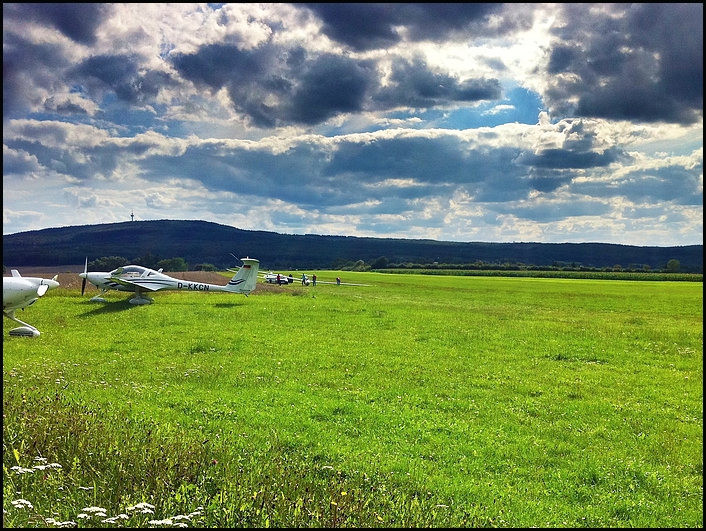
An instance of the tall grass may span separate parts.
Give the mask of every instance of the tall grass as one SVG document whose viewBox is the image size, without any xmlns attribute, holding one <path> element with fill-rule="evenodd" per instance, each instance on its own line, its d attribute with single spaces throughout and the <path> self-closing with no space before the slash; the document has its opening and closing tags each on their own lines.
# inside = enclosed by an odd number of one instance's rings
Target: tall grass
<svg viewBox="0 0 706 531">
<path fill-rule="evenodd" d="M 153 306 L 131 307 L 123 294 L 109 294 L 107 304 L 90 303 L 75 290 L 55 289 L 27 311 L 26 319 L 43 331 L 38 339 L 8 337 L 12 322 L 4 322 L 3 389 L 3 522 L 6 527 L 40 526 L 359 527 L 485 526 L 702 527 L 703 521 L 703 296 L 701 283 L 429 276 L 346 272 L 343 282 L 371 283 L 371 287 L 293 286 L 243 297 L 220 293 L 157 293 Z M 317 272 L 320 280 L 333 280 L 340 272 Z"/>
</svg>

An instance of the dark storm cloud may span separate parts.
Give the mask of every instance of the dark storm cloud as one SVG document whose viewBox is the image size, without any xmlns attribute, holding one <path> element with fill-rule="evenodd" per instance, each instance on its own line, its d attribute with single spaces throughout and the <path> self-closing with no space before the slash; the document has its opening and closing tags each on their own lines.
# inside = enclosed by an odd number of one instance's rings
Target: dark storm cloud
<svg viewBox="0 0 706 531">
<path fill-rule="evenodd" d="M 208 189 L 262 197 L 275 198 L 301 206 L 323 208 L 361 203 L 377 198 L 385 198 L 386 207 L 394 200 L 415 200 L 433 197 L 448 197 L 456 191 L 462 191 L 480 202 L 514 201 L 527 198 L 532 191 L 548 193 L 571 183 L 589 167 L 589 160 L 599 168 L 606 165 L 611 152 L 577 154 L 573 157 L 557 157 L 544 167 L 530 167 L 518 161 L 530 161 L 532 154 L 513 147 L 500 147 L 490 150 L 485 147 L 477 147 L 454 135 L 444 135 L 432 138 L 422 135 L 415 137 L 378 138 L 358 141 L 353 139 L 328 147 L 311 143 L 297 144 L 282 152 L 224 147 L 206 144 L 192 147 L 179 156 L 163 155 L 149 157 L 141 162 L 142 176 L 150 180 L 158 181 L 178 176 L 199 181 Z"/>
<path fill-rule="evenodd" d="M 328 176 L 350 176 L 351 186 L 375 184 L 375 189 L 368 188 L 365 194 L 379 194 L 386 197 L 397 196 L 408 198 L 422 198 L 440 194 L 447 195 L 452 190 L 461 189 L 479 201 L 491 202 L 522 199 L 536 186 L 536 181 L 530 178 L 530 170 L 512 162 L 521 155 L 520 149 L 508 147 L 490 150 L 483 148 L 470 148 L 464 141 L 452 136 L 444 136 L 437 138 L 407 138 L 379 139 L 374 142 L 350 142 L 340 145 L 324 170 Z M 409 180 L 411 184 L 395 184 L 395 180 Z M 568 181 L 575 176 L 568 173 L 562 177 Z M 390 184 L 383 184 L 384 180 L 392 180 Z"/>
<path fill-rule="evenodd" d="M 322 148 L 306 144 L 295 146 L 282 153 L 274 154 L 266 150 L 234 149 L 223 149 L 219 146 L 205 144 L 188 148 L 185 153 L 177 157 L 161 155 L 147 158 L 141 164 L 142 176 L 150 180 L 157 181 L 171 178 L 176 175 L 198 181 L 211 190 L 232 192 L 238 194 L 285 199 L 301 204 L 310 204 L 321 200 L 323 195 L 327 202 L 346 201 L 343 190 L 336 191 L 327 186 L 324 193 L 320 194 L 318 190 L 322 186 L 320 177 L 327 153 Z"/>
<path fill-rule="evenodd" d="M 316 14 L 323 22 L 322 30 L 329 38 L 359 51 L 387 48 L 399 43 L 403 38 L 397 28 L 403 27 L 409 38 L 416 41 L 441 39 L 460 31 L 474 32 L 476 37 L 487 34 L 487 22 L 490 15 L 500 13 L 504 4 L 494 3 L 489 4 L 477 3 L 435 3 L 431 4 L 419 3 L 363 3 L 312 3 L 310 4 L 293 4 L 305 6 Z M 514 23 L 497 27 L 496 32 L 507 30 L 509 25 L 515 27 Z"/>
<path fill-rule="evenodd" d="M 498 23 L 495 28 L 491 29 L 488 24 L 490 15 L 500 15 L 504 4 L 500 3 L 401 3 L 395 4 L 397 12 L 397 23 L 406 27 L 412 40 L 435 40 L 444 39 L 451 36 L 457 32 L 467 33 L 471 37 L 487 36 L 492 34 L 501 35 L 507 31 L 516 29 L 516 21 L 510 17 L 506 18 L 504 23 Z"/>
<path fill-rule="evenodd" d="M 295 122 L 311 125 L 322 122 L 331 117 L 343 113 L 360 112 L 369 89 L 376 81 L 376 74 L 367 62 L 357 62 L 344 57 L 325 54 L 306 65 L 291 99 L 291 107 L 288 118 Z"/>
<path fill-rule="evenodd" d="M 329 118 L 343 113 L 360 112 L 363 108 L 363 101 L 376 77 L 371 63 L 329 54 L 310 57 L 299 47 L 286 51 L 275 46 L 265 45 L 252 50 L 243 50 L 231 45 L 211 45 L 200 48 L 195 54 L 178 54 L 173 61 L 174 66 L 182 76 L 198 85 L 205 85 L 216 91 L 226 87 L 235 109 L 247 115 L 254 124 L 261 127 L 271 127 L 293 123 L 311 125 L 323 122 Z"/>
<path fill-rule="evenodd" d="M 3 19 L 31 20 L 48 25 L 55 28 L 67 37 L 80 44 L 87 45 L 96 44 L 96 31 L 104 19 L 110 14 L 111 8 L 110 4 L 100 3 L 15 3 L 9 4 L 3 3 Z"/>
<path fill-rule="evenodd" d="M 374 99 L 388 109 L 402 106 L 417 107 L 432 107 L 442 105 L 447 105 L 454 102 L 473 102 L 483 100 L 496 100 L 502 97 L 501 85 L 497 79 L 474 79 L 461 82 L 449 75 L 431 72 L 426 64 L 420 60 L 410 62 L 402 59 L 398 59 L 393 62 L 389 86 L 383 87 L 374 95 Z"/>
<path fill-rule="evenodd" d="M 530 176 L 528 180 L 529 187 L 534 190 L 545 193 L 550 193 L 571 182 L 576 177 L 575 172 L 564 170 L 557 170 L 553 171 L 545 169 L 538 171 L 530 170 Z"/>
<path fill-rule="evenodd" d="M 199 48 L 197 52 L 192 54 L 175 54 L 172 59 L 173 65 L 183 77 L 199 85 L 205 85 L 209 87 L 215 92 L 226 86 L 247 86 L 255 82 L 261 82 L 265 76 L 272 59 L 270 53 L 270 48 L 262 46 L 251 50 L 241 50 L 238 46 L 232 45 L 210 44 Z"/>
<path fill-rule="evenodd" d="M 83 107 L 67 100 L 60 101 L 56 98 L 52 96 L 45 101 L 44 108 L 49 112 L 66 116 L 77 116 L 86 115 L 89 113 Z"/>
<path fill-rule="evenodd" d="M 37 93 L 37 88 L 50 92 L 54 91 L 63 83 L 48 73 L 55 69 L 60 69 L 65 67 L 69 64 L 58 47 L 46 44 L 36 44 L 14 34 L 5 32 L 3 38 L 3 118 L 10 117 L 21 111 L 26 111 L 34 105 L 40 105 L 42 101 Z"/>
<path fill-rule="evenodd" d="M 109 143 L 90 142 L 89 145 L 78 145 L 77 132 L 73 127 L 57 121 L 40 122 L 27 120 L 13 122 L 11 133 L 6 133 L 3 140 L 5 146 L 13 150 L 24 152 L 34 157 L 42 168 L 51 170 L 59 174 L 84 181 L 89 181 L 101 176 L 109 177 L 128 153 L 136 153 L 132 143 L 126 147 L 118 147 Z"/>
<path fill-rule="evenodd" d="M 362 4 L 340 3 L 335 4 L 325 3 L 316 3 L 312 4 L 304 4 L 316 14 L 323 22 L 322 32 L 333 40 L 343 43 L 358 51 L 391 47 L 401 40 L 397 32 L 392 26 L 390 18 L 394 16 L 394 4 L 370 3 Z"/>
<path fill-rule="evenodd" d="M 328 175 L 339 175 L 344 174 L 354 176 L 356 181 L 376 182 L 382 179 L 412 179 L 422 182 L 465 182 L 481 180 L 480 172 L 468 166 L 468 155 L 464 155 L 463 142 L 455 137 L 448 137 L 431 139 L 418 137 L 410 138 L 378 139 L 373 142 L 348 142 L 341 144 L 333 155 L 325 170 Z"/>
<path fill-rule="evenodd" d="M 703 118 L 703 4 L 658 4 L 598 4 L 606 8 L 601 12 L 595 9 L 593 4 L 563 4 L 566 24 L 554 30 L 557 39 L 552 48 L 548 64 L 551 86 L 546 95 L 553 114 L 606 118 L 611 119 L 692 124 Z"/>
<path fill-rule="evenodd" d="M 54 93 L 67 91 L 68 86 L 88 93 L 98 104 L 106 91 L 114 92 L 119 100 L 135 105 L 152 100 L 163 86 L 173 86 L 174 82 L 166 73 L 147 70 L 141 72 L 140 58 L 136 56 L 114 55 L 95 55 L 72 67 L 67 57 L 67 51 L 62 45 L 34 43 L 11 31 L 3 31 L 3 118 L 7 119 L 19 112 L 34 109 L 67 116 L 71 115 L 86 116 L 86 108 L 65 98 L 57 98 Z M 59 13 L 63 16 L 87 16 L 90 28 L 98 24 L 98 15 L 105 12 L 96 6 L 85 12 L 74 4 L 65 9 L 51 6 L 46 10 L 36 5 L 16 4 L 4 5 L 4 12 L 9 12 L 11 17 L 25 16 L 46 23 Z M 44 93 L 52 94 L 47 98 Z"/>
<path fill-rule="evenodd" d="M 560 202 L 550 203 L 544 202 L 530 205 L 516 204 L 509 205 L 497 204 L 493 207 L 496 212 L 515 216 L 519 218 L 544 223 L 560 221 L 571 217 L 594 216 L 603 216 L 609 214 L 611 210 L 610 205 L 596 200 L 588 199 L 582 199 L 569 202 Z"/>
<path fill-rule="evenodd" d="M 533 153 L 525 152 L 517 159 L 517 163 L 528 167 L 532 167 L 542 169 L 583 169 L 603 167 L 618 161 L 626 162 L 629 159 L 622 149 L 616 148 L 611 148 L 601 152 L 577 152 L 566 149 L 547 149 L 537 154 Z"/>
<path fill-rule="evenodd" d="M 89 181 L 99 176 L 110 176 L 117 167 L 120 159 L 125 154 L 111 146 L 84 147 L 81 151 L 49 146 L 25 140 L 6 140 L 4 142 L 9 148 L 20 151 L 25 151 L 35 157 L 41 167 L 65 176 L 83 181 Z"/>
<path fill-rule="evenodd" d="M 379 87 L 379 73 L 374 62 L 358 60 L 332 54 L 310 55 L 300 48 L 285 50 L 269 44 L 250 50 L 242 50 L 233 45 L 207 45 L 192 54 L 178 54 L 173 59 L 173 65 L 182 77 L 199 86 L 206 86 L 215 92 L 225 87 L 235 109 L 248 117 L 254 125 L 267 128 L 291 124 L 315 125 L 342 114 L 378 110 L 390 110 L 405 107 L 425 107 L 446 106 L 456 103 L 499 99 L 502 95 L 500 83 L 495 79 L 472 79 L 461 82 L 450 75 L 432 72 L 426 63 L 418 59 L 412 62 L 401 60 L 395 60 L 389 86 Z"/>
<path fill-rule="evenodd" d="M 659 169 L 635 170 L 607 184 L 599 182 L 585 182 L 572 185 L 572 191 L 598 198 L 624 197 L 638 204 L 645 203 L 669 202 L 681 205 L 703 205 L 703 194 L 701 180 L 703 169 L 702 164 L 687 168 L 683 166 L 674 164 Z"/>
<path fill-rule="evenodd" d="M 172 84 L 169 74 L 153 71 L 148 71 L 142 75 L 139 71 L 139 58 L 133 56 L 117 55 L 100 55 L 91 57 L 80 64 L 72 73 L 73 77 L 77 83 L 80 82 L 94 97 L 106 90 L 112 90 L 120 100 L 135 105 L 152 100 L 163 86 Z"/>
</svg>

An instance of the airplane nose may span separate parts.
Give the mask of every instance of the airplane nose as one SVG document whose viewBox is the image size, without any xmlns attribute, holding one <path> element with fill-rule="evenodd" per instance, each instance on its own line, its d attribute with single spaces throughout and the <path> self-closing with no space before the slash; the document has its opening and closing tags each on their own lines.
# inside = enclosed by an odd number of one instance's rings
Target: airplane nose
<svg viewBox="0 0 706 531">
<path fill-rule="evenodd" d="M 49 290 L 50 289 L 54 289 L 60 286 L 59 282 L 52 279 L 44 279 L 41 284 L 47 285 Z"/>
</svg>

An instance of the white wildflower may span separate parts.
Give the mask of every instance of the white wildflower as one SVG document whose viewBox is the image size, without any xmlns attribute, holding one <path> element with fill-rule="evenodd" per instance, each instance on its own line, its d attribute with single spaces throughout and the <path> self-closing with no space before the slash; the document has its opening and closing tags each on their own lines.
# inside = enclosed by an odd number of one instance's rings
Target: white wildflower
<svg viewBox="0 0 706 531">
<path fill-rule="evenodd" d="M 59 528 L 72 527 L 76 527 L 77 523 L 73 521 L 58 521 L 53 518 L 46 518 L 45 521 L 47 524 L 52 525 Z"/>
<path fill-rule="evenodd" d="M 142 514 L 154 514 L 154 506 L 146 502 L 142 502 L 127 508 L 128 511 L 136 511 Z"/>
<path fill-rule="evenodd" d="M 161 526 L 159 525 L 171 526 L 173 523 L 171 519 L 167 518 L 168 519 L 158 520 L 150 520 L 149 523 L 151 525 Z"/>
<path fill-rule="evenodd" d="M 14 507 L 20 509 L 24 508 L 33 509 L 33 507 L 32 503 L 24 499 L 18 499 L 11 502 Z"/>
<path fill-rule="evenodd" d="M 137 510 L 141 509 L 146 508 L 154 509 L 155 507 L 152 505 L 148 503 L 145 502 L 141 502 L 133 506 L 128 507 L 127 510 L 131 511 L 133 510 Z"/>
<path fill-rule="evenodd" d="M 81 509 L 87 513 L 93 513 L 94 518 L 95 517 L 106 517 L 107 515 L 107 510 L 103 508 L 94 506 L 90 507 L 88 507 Z"/>
<path fill-rule="evenodd" d="M 9 470 L 12 470 L 16 472 L 16 474 L 21 474 L 32 473 L 35 471 L 32 469 L 18 466 L 14 466 Z"/>
<path fill-rule="evenodd" d="M 127 515 L 126 515 L 121 514 L 116 516 L 107 518 L 103 520 L 102 519 L 102 523 L 112 523 L 110 524 L 118 523 L 119 520 L 127 518 Z M 124 516 L 125 518 L 122 517 Z"/>
</svg>

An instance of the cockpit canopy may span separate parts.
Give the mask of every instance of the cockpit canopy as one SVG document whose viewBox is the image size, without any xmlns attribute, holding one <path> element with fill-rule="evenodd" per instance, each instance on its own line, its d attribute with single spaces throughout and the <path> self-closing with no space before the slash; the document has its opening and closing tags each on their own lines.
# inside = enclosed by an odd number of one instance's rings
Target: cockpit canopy
<svg viewBox="0 0 706 531">
<path fill-rule="evenodd" d="M 129 266 L 120 267 L 111 272 L 111 276 L 117 276 L 121 278 L 129 278 L 148 277 L 153 276 L 157 274 L 157 272 L 145 267 L 137 265 L 127 265 Z"/>
</svg>

